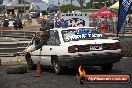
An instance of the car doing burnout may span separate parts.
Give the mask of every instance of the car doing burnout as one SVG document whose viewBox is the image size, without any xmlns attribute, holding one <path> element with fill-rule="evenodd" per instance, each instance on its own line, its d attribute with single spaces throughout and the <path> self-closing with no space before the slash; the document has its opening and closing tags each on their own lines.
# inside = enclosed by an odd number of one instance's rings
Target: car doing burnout
<svg viewBox="0 0 132 88">
<path fill-rule="evenodd" d="M 46 45 L 43 45 L 41 49 L 35 50 L 35 51 L 31 53 L 27 53 L 26 58 L 29 66 L 31 69 L 34 65 L 32 64 L 37 64 L 37 63 L 39 59 L 41 60 L 41 64 L 47 66 L 51 66 L 53 67 L 56 74 L 60 74 L 64 69 L 63 67 L 64 67 L 76 68 L 81 65 L 92 66 L 101 66 L 102 70 L 106 71 L 110 71 L 112 68 L 114 63 L 118 62 L 122 56 L 121 53 L 121 48 L 118 40 L 109 39 L 106 35 L 100 32 L 96 29 L 92 27 L 71 27 L 67 28 L 58 28 L 50 29 L 49 32 L 49 38 L 47 41 Z"/>
</svg>

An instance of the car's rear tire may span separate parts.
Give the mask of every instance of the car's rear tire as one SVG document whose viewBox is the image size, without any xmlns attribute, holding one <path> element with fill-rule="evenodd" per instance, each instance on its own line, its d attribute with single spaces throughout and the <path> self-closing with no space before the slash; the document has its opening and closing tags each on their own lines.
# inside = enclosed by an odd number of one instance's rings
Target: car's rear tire
<svg viewBox="0 0 132 88">
<path fill-rule="evenodd" d="M 113 64 L 111 63 L 107 63 L 109 64 L 105 64 L 101 65 L 101 69 L 106 72 L 111 71 L 113 66 Z"/>
</svg>

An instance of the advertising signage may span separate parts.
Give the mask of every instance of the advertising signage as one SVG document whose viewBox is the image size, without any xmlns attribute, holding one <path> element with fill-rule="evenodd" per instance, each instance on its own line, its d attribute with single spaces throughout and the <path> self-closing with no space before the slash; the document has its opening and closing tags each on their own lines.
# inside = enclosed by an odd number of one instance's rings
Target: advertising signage
<svg viewBox="0 0 132 88">
<path fill-rule="evenodd" d="M 89 26 L 89 14 L 87 13 L 62 13 L 61 15 L 61 19 L 62 18 L 65 20 L 67 20 L 69 28 L 70 27 L 78 27 Z"/>
</svg>

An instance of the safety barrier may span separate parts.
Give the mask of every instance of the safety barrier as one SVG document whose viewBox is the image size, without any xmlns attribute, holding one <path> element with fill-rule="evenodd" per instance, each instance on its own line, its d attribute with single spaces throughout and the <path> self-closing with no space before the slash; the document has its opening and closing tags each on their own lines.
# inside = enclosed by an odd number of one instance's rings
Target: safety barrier
<svg viewBox="0 0 132 88">
<path fill-rule="evenodd" d="M 125 26 L 125 33 L 128 34 L 132 34 L 132 26 Z M 123 29 L 122 30 L 123 32 Z"/>
<path fill-rule="evenodd" d="M 128 29 L 124 32 L 128 34 L 132 34 L 132 29 Z"/>
<path fill-rule="evenodd" d="M 131 48 L 132 44 L 132 39 L 130 38 L 126 38 L 124 39 L 118 39 L 120 40 L 120 44 L 122 49 L 122 55 L 125 57 L 132 57 L 132 46 Z"/>
<path fill-rule="evenodd" d="M 11 30 L 15 28 L 12 27 L 0 27 L 0 30 Z"/>
<path fill-rule="evenodd" d="M 123 58 L 124 57 L 132 57 L 132 51 L 122 51 Z"/>
</svg>

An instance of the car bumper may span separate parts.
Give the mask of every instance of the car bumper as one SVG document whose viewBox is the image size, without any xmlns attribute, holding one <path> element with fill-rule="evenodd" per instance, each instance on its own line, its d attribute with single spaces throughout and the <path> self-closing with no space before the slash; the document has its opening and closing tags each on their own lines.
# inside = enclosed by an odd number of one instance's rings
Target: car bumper
<svg viewBox="0 0 132 88">
<path fill-rule="evenodd" d="M 63 56 L 65 55 L 59 57 L 60 63 L 62 66 L 74 67 L 78 67 L 80 65 L 88 65 L 86 66 L 99 65 L 109 63 L 114 63 L 119 62 L 122 56 L 122 54 L 120 53 L 112 53 L 108 52 L 110 53 L 100 54 L 94 54 L 96 53 L 89 55 L 82 55 L 80 54 L 72 56 L 71 55 L 67 55 Z"/>
</svg>

